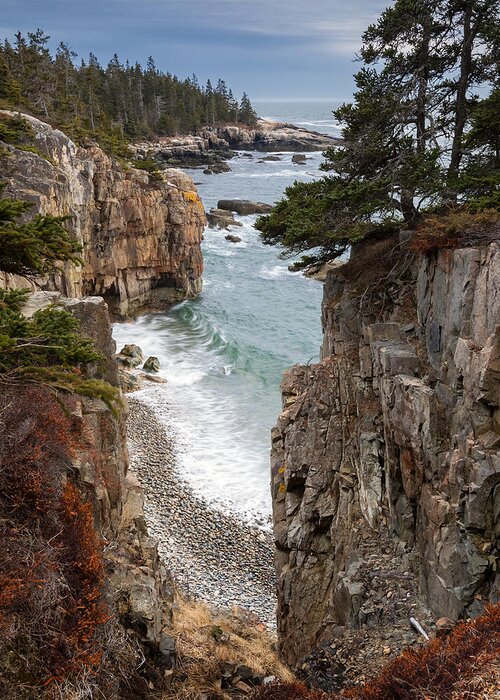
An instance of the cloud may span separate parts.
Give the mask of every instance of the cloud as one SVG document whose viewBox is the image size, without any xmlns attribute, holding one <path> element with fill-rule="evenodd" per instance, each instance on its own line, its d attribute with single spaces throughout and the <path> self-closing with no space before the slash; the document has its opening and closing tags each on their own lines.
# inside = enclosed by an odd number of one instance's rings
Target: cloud
<svg viewBox="0 0 500 700">
<path fill-rule="evenodd" d="M 327 52 L 345 54 L 359 48 L 361 41 L 361 34 L 368 24 L 376 18 L 385 3 L 371 0 L 350 0 L 347 8 L 338 0 L 255 0 L 251 3 L 246 0 L 192 0 L 188 3 L 183 0 L 143 0 L 141 15 L 144 21 L 151 21 L 153 15 L 160 21 L 182 26 L 203 27 L 221 32 L 236 32 L 263 38 L 288 39 L 305 39 L 312 43 L 318 41 Z M 133 18 L 135 0 L 111 0 L 119 5 L 129 7 Z"/>
<path fill-rule="evenodd" d="M 352 90 L 352 61 L 361 44 L 361 34 L 391 0 L 251 0 L 102 0 L 1 0 L 0 34 L 11 38 L 15 30 L 29 31 L 38 26 L 51 35 L 51 46 L 54 50 L 60 40 L 64 40 L 83 57 L 91 51 L 105 64 L 115 51 L 123 58 L 144 63 L 152 53 L 159 67 L 181 76 L 196 72 L 203 82 L 208 77 L 224 76 L 235 92 L 246 91 L 253 95 L 318 97 L 322 95 L 347 94 Z"/>
</svg>

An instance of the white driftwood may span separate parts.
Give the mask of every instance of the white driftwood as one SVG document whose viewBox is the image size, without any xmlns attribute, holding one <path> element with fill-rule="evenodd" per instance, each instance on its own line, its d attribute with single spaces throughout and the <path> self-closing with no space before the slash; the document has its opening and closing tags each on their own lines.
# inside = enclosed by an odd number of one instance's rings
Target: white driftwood
<svg viewBox="0 0 500 700">
<path fill-rule="evenodd" d="M 420 624 L 415 618 L 411 617 L 410 619 L 410 623 L 414 629 L 418 632 L 427 640 L 429 640 L 429 636 L 428 635 Z"/>
</svg>

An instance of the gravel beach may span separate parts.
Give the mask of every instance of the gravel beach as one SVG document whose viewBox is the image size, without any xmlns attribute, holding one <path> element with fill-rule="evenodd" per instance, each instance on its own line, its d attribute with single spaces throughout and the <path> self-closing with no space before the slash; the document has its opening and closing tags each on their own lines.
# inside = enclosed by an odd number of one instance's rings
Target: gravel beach
<svg viewBox="0 0 500 700">
<path fill-rule="evenodd" d="M 158 540 L 160 553 L 166 565 L 184 592 L 192 597 L 204 600 L 214 606 L 240 606 L 254 613 L 271 629 L 275 629 L 275 586 L 273 562 L 273 542 L 271 533 L 252 526 L 236 516 L 213 509 L 202 499 L 195 495 L 190 487 L 180 476 L 176 467 L 175 444 L 167 429 L 158 419 L 151 408 L 136 398 L 129 396 L 128 440 L 131 470 L 138 476 L 144 490 L 146 519 L 150 534 Z"/>
</svg>

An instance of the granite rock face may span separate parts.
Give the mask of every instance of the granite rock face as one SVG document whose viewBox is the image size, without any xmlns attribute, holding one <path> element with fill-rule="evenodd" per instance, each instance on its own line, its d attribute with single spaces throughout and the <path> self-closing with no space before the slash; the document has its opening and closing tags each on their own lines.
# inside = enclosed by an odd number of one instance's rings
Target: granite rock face
<svg viewBox="0 0 500 700">
<path fill-rule="evenodd" d="M 204 210 L 191 178 L 177 170 L 165 170 L 161 182 L 150 180 L 148 174 L 131 168 L 126 170 L 97 147 L 79 148 L 63 133 L 32 117 L 26 117 L 35 132 L 35 144 L 40 154 L 23 151 L 7 145 L 9 155 L 2 159 L 2 179 L 8 181 L 7 194 L 33 202 L 35 213 L 69 216 L 68 226 L 83 247 L 81 269 L 69 264 L 59 277 L 45 281 L 44 288 L 57 290 L 69 297 L 99 295 L 105 298 L 112 314 L 119 317 L 130 316 L 144 309 L 162 308 L 176 301 L 195 296 L 201 291 L 202 262 L 201 243 L 205 220 Z M 6 280 L 11 287 L 15 280 Z"/>
<path fill-rule="evenodd" d="M 137 477 L 130 472 L 126 439 L 127 404 L 124 396 L 122 408 L 116 416 L 101 400 L 63 394 L 62 398 L 72 418 L 76 436 L 74 456 L 67 469 L 78 489 L 93 506 L 94 527 L 105 544 L 104 555 L 111 602 L 119 620 L 131 631 L 147 655 L 151 654 L 167 668 L 173 661 L 172 653 L 163 654 L 162 645 L 171 621 L 173 598 L 173 582 L 158 556 L 157 543 L 148 535 L 143 508 L 143 493 Z M 106 303 L 101 297 L 65 298 L 58 292 L 37 292 L 30 296 L 22 313 L 28 316 L 52 303 L 56 303 L 79 318 L 81 334 L 92 339 L 106 360 L 106 367 L 89 367 L 87 373 L 92 377 L 104 379 L 118 387 L 118 368 L 115 356 L 116 350 Z"/>
<path fill-rule="evenodd" d="M 324 291 L 323 312 L 324 340 L 320 364 L 289 369 L 282 382 L 283 410 L 273 431 L 272 482 L 278 592 L 278 629 L 282 655 L 292 665 L 316 646 L 334 637 L 339 625 L 347 629 L 378 626 L 414 615 L 407 601 L 417 602 L 417 592 L 393 584 L 413 578 L 418 588 L 419 604 L 437 618 L 477 614 L 488 600 L 498 597 L 497 567 L 500 502 L 500 244 L 437 252 L 416 258 L 402 249 L 394 254 L 394 241 L 358 246 L 349 263 L 328 273 Z M 380 586 L 390 591 L 390 602 L 379 590 Z"/>
<path fill-rule="evenodd" d="M 342 142 L 319 132 L 310 131 L 291 124 L 259 119 L 255 127 L 237 126 L 216 127 L 206 133 L 215 132 L 216 136 L 226 141 L 231 149 L 238 150 L 252 150 L 266 152 L 284 151 L 289 152 L 309 152 L 325 150 Z"/>
</svg>

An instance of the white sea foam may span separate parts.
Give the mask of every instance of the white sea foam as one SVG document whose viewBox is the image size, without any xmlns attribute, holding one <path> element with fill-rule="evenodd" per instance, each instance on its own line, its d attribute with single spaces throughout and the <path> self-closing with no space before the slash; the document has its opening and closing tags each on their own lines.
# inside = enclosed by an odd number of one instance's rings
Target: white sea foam
<svg viewBox="0 0 500 700">
<path fill-rule="evenodd" d="M 279 383 L 283 370 L 297 362 L 304 362 L 317 353 L 321 341 L 320 314 L 321 286 L 289 271 L 275 248 L 263 245 L 253 225 L 257 216 L 236 217 L 244 225 L 230 232 L 244 239 L 238 245 L 225 241 L 227 231 L 206 229 L 203 247 L 205 261 L 204 288 L 200 298 L 177 305 L 165 314 L 151 314 L 134 322 L 115 325 L 114 334 L 120 348 L 125 343 L 138 343 L 146 356 L 156 355 L 161 363 L 160 375 L 168 381 L 161 385 L 146 382 L 137 397 L 149 404 L 159 419 L 176 438 L 179 476 L 187 480 L 199 495 L 220 508 L 232 507 L 244 515 L 258 510 L 267 516 L 270 512 L 269 479 L 270 430 L 280 410 Z M 306 171 L 290 164 L 291 154 L 284 154 L 282 162 L 256 163 L 261 154 L 254 154 L 254 159 L 235 159 L 232 163 L 233 171 L 227 179 L 201 176 L 199 191 L 207 210 L 223 198 L 237 198 L 271 202 L 279 200 L 285 186 L 300 178 L 317 177 L 320 154 L 310 154 Z"/>
<path fill-rule="evenodd" d="M 249 179 L 287 178 L 296 179 L 299 172 L 297 169 L 286 169 L 275 172 L 264 169 L 264 164 L 261 164 L 262 170 L 258 172 L 249 174 L 247 173 L 235 173 L 233 177 L 239 177 Z M 302 171 L 300 171 L 300 175 L 307 175 L 312 178 L 316 176 L 315 174 Z"/>
<path fill-rule="evenodd" d="M 268 280 L 278 279 L 290 276 L 292 276 L 297 273 L 291 272 L 288 268 L 281 265 L 276 265 L 270 268 L 262 267 L 259 272 L 259 276 L 264 279 L 270 279 Z"/>
</svg>

